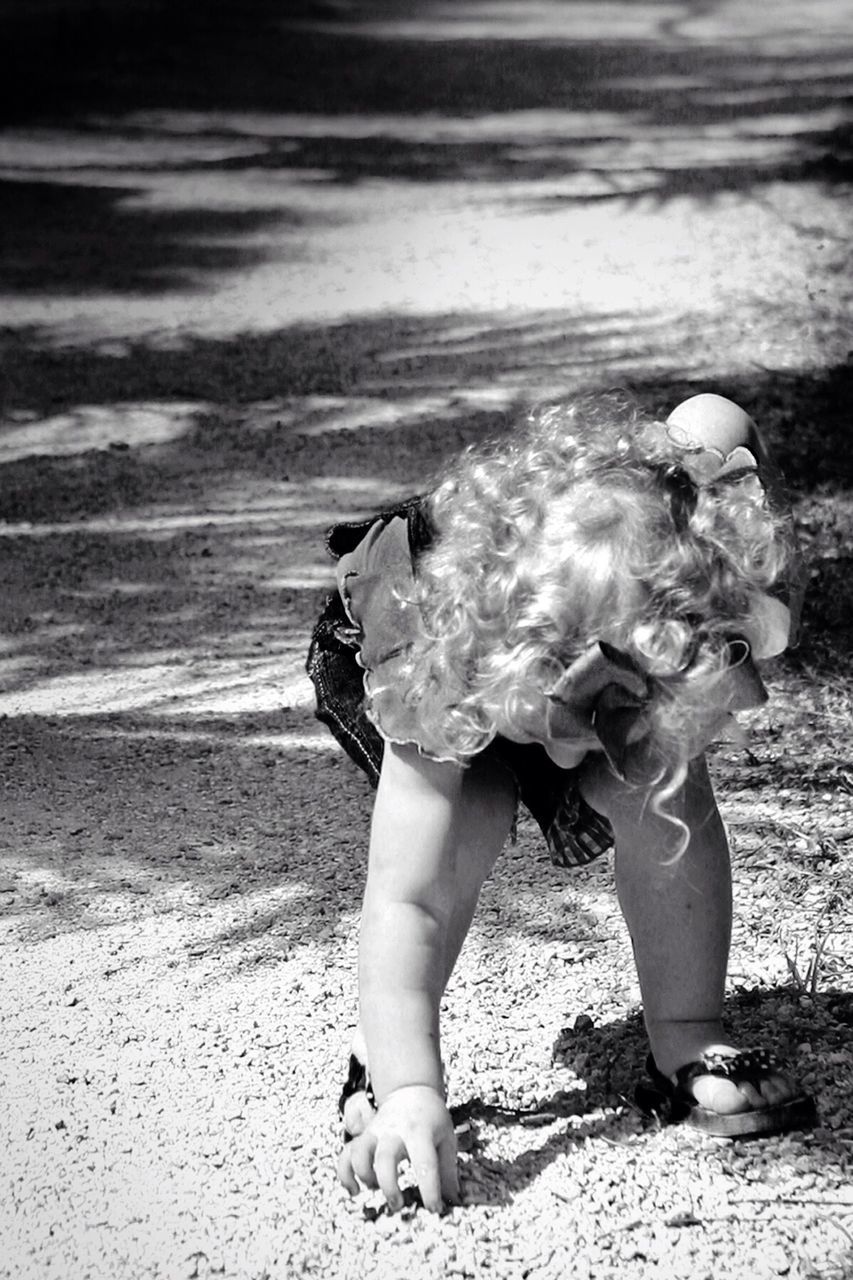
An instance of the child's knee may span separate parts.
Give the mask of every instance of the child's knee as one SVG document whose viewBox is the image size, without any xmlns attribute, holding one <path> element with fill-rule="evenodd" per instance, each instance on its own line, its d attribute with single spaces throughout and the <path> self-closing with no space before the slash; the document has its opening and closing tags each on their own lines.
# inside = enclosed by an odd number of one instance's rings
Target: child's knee
<svg viewBox="0 0 853 1280">
<path fill-rule="evenodd" d="M 626 782 L 615 773 L 603 756 L 595 755 L 584 764 L 579 780 L 581 794 L 588 804 L 611 823 L 618 848 L 631 846 L 637 858 L 643 849 L 657 860 L 663 857 L 677 863 L 688 847 L 717 849 L 725 839 L 704 757 L 698 757 L 686 766 L 683 777 L 642 783 Z"/>
<path fill-rule="evenodd" d="M 588 757 L 582 766 L 579 781 L 582 796 L 595 810 L 612 821 L 620 814 L 637 815 L 646 808 L 650 797 L 666 783 L 664 775 L 666 770 L 661 758 L 648 738 L 632 747 L 626 762 L 625 775 L 620 777 L 603 753 L 596 753 Z"/>
<path fill-rule="evenodd" d="M 617 814 L 623 810 L 629 799 L 629 786 L 613 771 L 604 754 L 596 753 L 587 757 L 582 766 L 578 778 L 579 789 L 582 797 L 598 814 L 612 821 Z"/>
</svg>

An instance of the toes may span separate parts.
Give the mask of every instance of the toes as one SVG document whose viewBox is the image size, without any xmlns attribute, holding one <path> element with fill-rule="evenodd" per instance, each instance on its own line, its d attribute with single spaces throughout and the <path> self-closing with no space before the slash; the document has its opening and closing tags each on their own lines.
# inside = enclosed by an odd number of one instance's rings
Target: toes
<svg viewBox="0 0 853 1280">
<path fill-rule="evenodd" d="M 735 1114 L 756 1108 L 762 1108 L 766 1105 L 765 1101 L 757 1091 L 752 1089 L 749 1094 L 744 1086 L 738 1087 L 728 1080 L 713 1075 L 702 1075 L 693 1080 L 690 1085 L 690 1090 L 700 1106 L 720 1114 Z"/>
<path fill-rule="evenodd" d="M 761 1081 L 761 1092 L 766 1104 L 770 1106 L 779 1104 L 788 1100 L 796 1094 L 796 1089 L 790 1078 L 779 1073 L 773 1073 Z"/>
<path fill-rule="evenodd" d="M 763 1092 L 762 1087 L 765 1082 L 761 1082 L 757 1085 L 749 1081 L 739 1081 L 736 1087 L 746 1100 L 750 1108 L 758 1110 L 766 1108 L 769 1104 L 769 1100 Z"/>
<path fill-rule="evenodd" d="M 763 1078 L 756 1084 L 747 1081 L 733 1082 L 717 1076 L 700 1076 L 691 1082 L 691 1091 L 699 1105 L 722 1114 L 737 1114 L 751 1109 L 760 1110 L 785 1102 L 795 1094 L 795 1087 L 787 1076 L 774 1072 Z"/>
</svg>

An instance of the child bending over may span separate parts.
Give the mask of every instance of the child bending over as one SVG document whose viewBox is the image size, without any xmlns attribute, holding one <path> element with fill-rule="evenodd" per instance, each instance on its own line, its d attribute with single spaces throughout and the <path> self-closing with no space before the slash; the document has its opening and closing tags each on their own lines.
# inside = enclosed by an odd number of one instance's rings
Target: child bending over
<svg viewBox="0 0 853 1280">
<path fill-rule="evenodd" d="M 784 600 L 793 557 L 788 521 L 772 495 L 766 455 L 753 422 L 735 403 L 710 394 L 682 402 L 664 425 L 608 403 L 546 407 L 513 436 L 465 453 L 431 495 L 360 525 L 338 525 L 329 536 L 339 585 L 316 628 L 309 657 L 320 716 L 377 787 L 360 936 L 360 1019 L 341 1105 L 347 1139 L 337 1169 L 345 1188 L 380 1187 L 392 1210 L 401 1206 L 400 1165 L 408 1160 L 427 1209 L 458 1200 L 455 1131 L 446 1105 L 439 1031 L 439 1004 L 473 917 L 481 888 L 513 827 L 519 799 L 537 819 L 556 863 L 585 864 L 614 843 L 617 898 L 632 938 L 649 1043 L 648 1073 L 671 1113 L 717 1135 L 771 1133 L 814 1124 L 815 1108 L 767 1051 L 730 1044 L 721 1024 L 732 915 L 729 852 L 702 752 L 736 711 L 761 704 L 767 696 L 755 663 L 785 650 L 792 622 Z"/>
</svg>

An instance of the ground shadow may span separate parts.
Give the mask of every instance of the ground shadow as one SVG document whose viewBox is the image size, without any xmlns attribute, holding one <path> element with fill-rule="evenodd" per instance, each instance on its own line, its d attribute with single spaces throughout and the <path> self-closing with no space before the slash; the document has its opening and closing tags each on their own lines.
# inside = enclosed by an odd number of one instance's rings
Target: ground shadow
<svg viewBox="0 0 853 1280">
<path fill-rule="evenodd" d="M 617 24 L 606 40 L 586 40 L 569 21 L 564 38 L 442 38 L 440 25 L 427 39 L 372 33 L 365 23 L 327 21 L 334 11 L 284 15 L 277 0 L 230 0 L 216 6 L 137 0 L 111 5 L 82 2 L 4 15 L 0 21 L 6 47 L 16 51 L 0 89 L 0 114 L 8 124 L 36 123 L 86 136 L 89 163 L 59 151 L 40 163 L 38 145 L 14 149 L 0 204 L 4 288 L 11 293 L 88 292 L 100 288 L 140 295 L 196 287 L 202 277 L 258 262 L 271 251 L 245 241 L 250 233 L 268 225 L 292 232 L 300 221 L 295 211 L 211 210 L 200 197 L 186 211 L 125 208 L 135 181 L 172 174 L 285 175 L 349 184 L 365 180 L 503 185 L 494 199 L 546 210 L 599 200 L 689 197 L 700 202 L 778 182 L 850 183 L 853 149 L 848 111 L 849 47 L 842 42 L 785 53 L 758 35 L 737 42 L 685 39 L 662 14 L 658 40 L 620 38 Z M 300 253 L 298 238 L 278 235 L 277 256 Z M 219 157 L 192 147 L 218 141 L 227 145 Z M 164 142 L 185 144 L 179 157 L 161 149 Z M 555 180 L 559 189 L 542 193 L 529 186 Z M 111 191 L 108 180 L 124 173 L 127 184 Z M 107 147 L 99 164 L 98 139 Z"/>
<path fill-rule="evenodd" d="M 155 706 L 122 713 L 0 717 L 0 755 L 4 770 L 5 845 L 0 910 L 26 934 L 56 934 L 106 926 L 121 909 L 135 916 L 225 906 L 203 948 L 214 955 L 243 952 L 250 962 L 332 938 L 340 921 L 358 912 L 363 886 L 372 794 L 365 777 L 336 749 L 329 735 L 315 721 L 310 703 L 226 716 L 172 711 L 159 681 Z M 622 930 L 606 858 L 570 874 L 549 865 L 546 849 L 530 818 L 524 817 L 519 845 L 506 849 L 484 893 L 479 920 L 487 931 L 529 937 L 566 949 L 567 962 L 581 967 Z M 814 851 L 775 840 L 776 876 L 801 888 L 813 872 Z M 738 878 L 748 885 L 754 872 L 747 856 Z M 274 679 L 265 671 L 260 681 L 268 693 Z M 603 912 L 596 906 L 604 894 L 612 906 Z"/>
<path fill-rule="evenodd" d="M 204 948 L 222 954 L 248 946 L 253 954 L 286 955 L 292 948 L 330 940 L 343 914 L 356 911 L 362 890 L 370 804 L 367 786 L 316 731 L 310 710 L 284 711 L 218 720 L 192 717 L 0 718 L 0 753 L 4 762 L 6 831 L 0 906 L 7 922 L 30 938 L 110 926 L 116 919 L 196 910 L 215 903 L 220 909 Z M 198 948 L 198 939 L 186 944 L 187 953 Z"/>
<path fill-rule="evenodd" d="M 581 1142 L 601 1136 L 625 1146 L 655 1141 L 662 1132 L 660 1119 L 643 1115 L 633 1100 L 636 1085 L 645 1078 L 644 1063 L 648 1049 L 640 1012 L 624 1020 L 593 1026 L 590 1018 L 561 1032 L 554 1046 L 554 1062 L 566 1066 L 579 1081 L 530 1108 L 518 1108 L 485 1104 L 475 1096 L 454 1106 L 454 1120 L 473 1126 L 473 1158 L 478 1171 L 477 1187 L 491 1191 L 486 1203 L 506 1203 L 540 1177 L 546 1167 Z M 841 1177 L 848 1158 L 846 1137 L 853 1119 L 853 1109 L 846 1080 L 840 1079 L 832 1064 L 847 1056 L 853 1013 L 853 995 L 845 991 L 828 991 L 808 998 L 789 988 L 737 990 L 726 1004 L 727 1029 L 736 1043 L 756 1045 L 771 1039 L 774 1053 L 788 1061 L 804 1091 L 816 1097 L 819 1110 L 819 1126 L 797 1150 L 797 1171 L 838 1169 Z M 508 1160 L 488 1156 L 488 1126 L 535 1129 L 567 1119 L 547 1140 Z M 694 1142 L 690 1146 L 692 1160 L 721 1162 L 735 1173 L 745 1157 L 745 1143 L 707 1142 L 704 1147 Z M 772 1181 L 774 1159 L 784 1168 L 787 1158 L 778 1138 L 768 1138 L 761 1144 L 768 1157 L 766 1175 Z"/>
<path fill-rule="evenodd" d="M 175 437 L 157 445 L 108 448 L 70 456 L 25 456 L 0 466 L 4 517 L 21 524 L 3 538 L 2 588 L 7 685 L 66 718 L 47 724 L 9 719 L 2 732 L 15 743 L 16 802 L 31 804 L 26 774 L 38 763 L 42 816 L 32 820 L 32 865 L 90 875 L 93 887 L 65 886 L 56 905 L 60 925 L 99 918 L 83 900 L 141 873 L 151 895 L 173 882 L 189 883 L 199 892 L 238 896 L 255 866 L 268 869 L 268 885 L 291 875 L 310 884 L 311 847 L 301 826 L 319 768 L 339 769 L 339 758 L 316 755 L 309 708 L 273 711 L 287 702 L 283 687 L 300 671 L 310 629 L 331 575 L 323 547 L 324 525 L 386 504 L 387 493 L 423 487 L 439 463 L 464 445 L 513 428 L 516 395 L 557 369 L 581 391 L 621 386 L 657 415 L 706 384 L 648 374 L 643 361 L 659 337 L 615 314 L 598 326 L 587 317 L 537 316 L 525 324 L 452 315 L 416 320 L 393 317 L 328 326 L 305 326 L 164 350 L 141 344 L 118 353 L 54 347 L 36 333 L 6 335 L 5 407 L 11 421 L 87 403 L 115 407 L 137 398 L 203 401 L 206 406 Z M 817 677 L 849 678 L 844 651 L 851 588 L 849 520 L 843 502 L 850 475 L 847 410 L 851 388 L 850 363 L 823 370 L 720 377 L 715 384 L 754 413 L 816 522 L 809 644 L 789 661 Z M 164 789 L 159 804 L 132 789 L 122 796 L 122 822 L 105 806 L 139 751 L 147 752 Z M 257 774 L 275 779 L 279 807 L 287 778 L 291 818 L 259 827 L 256 817 Z M 459 382 L 493 384 L 496 369 L 506 376 L 507 395 L 492 408 L 474 407 L 457 392 Z M 215 702 L 242 690 L 255 698 L 256 713 L 237 711 L 218 722 L 200 694 L 203 684 Z M 59 781 L 67 772 L 66 800 L 79 790 L 92 818 L 49 828 L 63 802 Z M 344 788 L 365 821 L 370 802 L 361 779 Z M 811 870 L 808 857 L 788 847 L 783 856 L 797 870 Z M 803 788 L 833 780 L 810 767 L 802 769 Z M 342 808 L 336 858 L 347 850 L 348 814 Z M 343 902 L 308 892 L 334 920 Z M 756 785 L 781 785 L 793 767 L 777 760 L 780 770 Z M 510 896 L 505 904 L 512 927 L 541 929 L 514 912 Z M 627 367 L 607 363 L 612 344 L 631 355 Z M 276 903 L 263 907 L 266 934 L 276 932 Z M 305 850 L 294 865 L 281 860 L 281 844 Z M 345 430 L 331 420 L 344 407 L 353 411 Z M 377 403 L 389 412 L 380 426 L 369 418 Z M 234 795 L 235 777 L 244 776 L 248 796 Z M 88 776 L 83 761 L 90 748 L 96 753 Z M 804 715 L 814 697 L 803 685 Z M 259 748 L 258 733 L 274 740 Z"/>
<path fill-rule="evenodd" d="M 336 449 L 336 433 L 324 434 L 309 397 L 378 397 L 405 405 L 435 397 L 452 406 L 438 424 L 448 441 L 438 453 L 444 456 L 458 444 L 454 427 L 471 413 L 456 389 L 490 379 L 505 389 L 504 402 L 490 417 L 494 430 L 513 424 L 516 400 L 529 398 L 531 388 L 560 378 L 580 393 L 622 388 L 653 414 L 665 415 L 678 399 L 707 388 L 709 381 L 645 374 L 644 364 L 655 357 L 671 324 L 667 317 L 645 322 L 626 315 L 591 316 L 548 313 L 522 322 L 494 316 L 437 315 L 422 319 L 392 315 L 327 325 L 294 325 L 269 333 L 237 335 L 227 339 L 191 338 L 169 350 L 145 343 L 129 343 L 118 352 L 55 345 L 33 330 L 0 334 L 3 375 L 0 404 L 5 415 L 56 412 L 77 405 L 179 400 L 214 406 L 191 435 L 174 446 L 240 461 L 242 469 L 275 466 L 276 446 L 286 466 L 298 447 L 300 467 L 317 466 Z M 716 390 L 737 400 L 757 419 L 793 492 L 805 493 L 819 487 L 842 488 L 853 483 L 846 408 L 853 388 L 853 363 L 849 359 L 828 368 L 780 372 L 769 368 L 732 376 L 723 371 L 712 380 Z M 301 409 L 302 421 L 272 421 L 263 429 L 248 430 L 245 417 L 217 415 L 215 408 L 270 400 Z M 349 453 L 353 443 L 379 472 L 387 461 L 388 429 L 375 430 L 356 419 L 357 441 L 351 431 L 339 437 Z M 4 467 L 4 494 L 15 492 L 15 463 Z M 310 426 L 323 445 L 309 444 L 299 426 Z M 26 458 L 25 466 L 72 466 L 62 459 L 35 463 Z M 428 410 L 408 440 L 430 425 Z M 411 473 L 416 475 L 421 459 L 412 456 Z M 14 500 L 6 518 L 17 518 Z"/>
<path fill-rule="evenodd" d="M 5 412 L 27 409 L 45 413 L 75 405 L 168 399 L 195 400 L 215 406 L 310 396 L 372 395 L 405 401 L 434 394 L 453 395 L 459 386 L 489 378 L 512 389 L 512 374 L 568 378 L 573 371 L 585 370 L 587 379 L 608 374 L 613 367 L 638 368 L 665 338 L 667 318 L 646 319 L 619 313 L 590 315 L 549 312 L 521 320 L 503 315 L 448 313 L 420 317 L 392 314 L 321 324 L 294 324 L 268 332 L 235 334 L 226 338 L 188 337 L 168 348 L 142 341 L 122 343 L 120 350 L 58 345 L 36 328 L 0 332 L 0 407 Z M 250 451 L 257 436 L 243 434 L 243 447 Z"/>
<path fill-rule="evenodd" d="M 31 295 L 80 295 L 116 292 L 143 295 L 202 289 L 209 274 L 247 269 L 267 259 L 269 251 L 247 243 L 247 237 L 269 227 L 294 229 L 302 225 L 302 217 L 285 208 L 272 210 L 207 208 L 200 204 L 189 209 L 147 208 L 137 200 L 144 193 L 141 187 L 52 181 L 46 174 L 35 181 L 0 180 L 0 292 Z M 283 257 L 286 251 L 283 238 L 276 256 Z"/>
<path fill-rule="evenodd" d="M 565 26 L 542 38 L 527 38 L 520 20 L 515 39 L 495 32 L 486 16 L 476 38 L 458 38 L 451 23 L 422 12 L 426 34 L 417 39 L 405 34 L 406 12 L 389 13 L 381 31 L 355 11 L 306 13 L 270 0 L 226 0 L 214 9 L 195 1 L 175 6 L 160 0 L 138 3 L 60 5 L 50 14 L 22 11 L 2 19 L 6 38 L 18 55 L 4 84 L 6 114 L 12 118 L 69 118 L 69 111 L 128 111 L 154 108 L 276 111 L 314 115 L 369 115 L 389 112 L 418 117 L 567 109 L 622 114 L 658 123 L 723 121 L 751 116 L 814 112 L 843 100 L 847 90 L 846 69 L 838 61 L 847 48 L 836 32 L 800 53 L 773 44 L 773 29 L 738 40 L 693 39 L 672 30 L 672 11 L 662 14 L 657 39 L 620 37 L 618 12 L 606 39 L 589 40 L 567 6 Z"/>
<path fill-rule="evenodd" d="M 189 401 L 199 407 L 169 440 L 152 447 L 126 443 L 78 454 L 25 456 L 0 464 L 0 514 L 8 521 L 64 521 L 153 505 L 159 517 L 221 502 L 239 510 L 251 505 L 252 484 L 266 483 L 270 522 L 284 531 L 300 524 L 290 496 L 298 486 L 346 477 L 406 494 L 428 487 L 444 461 L 469 444 L 512 429 L 529 388 L 560 376 L 578 392 L 621 389 L 658 417 L 680 399 L 708 387 L 708 382 L 645 373 L 668 329 L 666 320 L 640 326 L 626 317 L 568 317 L 549 314 L 521 322 L 484 317 L 474 327 L 458 314 L 419 319 L 388 317 L 317 326 L 299 326 L 224 340 L 191 338 L 177 350 L 138 344 L 117 352 L 53 346 L 34 332 L 6 334 L 2 340 L 4 379 L 1 399 L 10 429 L 35 416 L 136 403 Z M 804 638 L 792 661 L 824 667 L 848 653 L 847 629 L 853 605 L 849 490 L 853 483 L 847 406 L 853 393 L 853 365 L 849 360 L 828 368 L 790 372 L 767 370 L 712 379 L 715 389 L 735 399 L 756 417 L 789 484 L 811 573 Z M 157 554 L 168 582 L 171 565 L 203 553 L 211 531 L 165 540 L 152 520 L 151 533 L 128 539 L 121 531 L 73 535 L 92 549 L 80 563 L 107 561 L 111 539 L 116 560 Z M 457 392 L 460 384 L 503 390 L 491 407 L 478 407 Z M 18 540 L 11 563 L 18 582 L 28 581 L 21 569 L 36 553 Z M 77 574 L 55 531 L 57 562 Z"/>
</svg>

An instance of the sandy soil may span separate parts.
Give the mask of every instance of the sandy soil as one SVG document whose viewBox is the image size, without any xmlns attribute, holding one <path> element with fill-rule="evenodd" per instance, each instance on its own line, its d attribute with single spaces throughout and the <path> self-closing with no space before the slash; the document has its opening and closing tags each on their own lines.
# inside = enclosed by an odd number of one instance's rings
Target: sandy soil
<svg viewBox="0 0 853 1280">
<path fill-rule="evenodd" d="M 255 1 L 203 25 L 192 4 L 165 37 L 157 4 L 128 4 L 76 62 L 47 36 L 0 141 L 3 401 L 0 428 L 0 739 L 4 799 L 0 859 L 2 1274 L 12 1277 L 434 1277 L 840 1277 L 853 1274 L 850 901 L 853 830 L 849 299 L 849 81 L 853 44 L 840 3 L 775 7 L 772 31 L 745 5 L 627 5 L 597 6 L 423 6 L 414 25 L 385 5 L 300 5 L 301 26 L 283 24 L 276 6 Z M 337 1091 L 355 1013 L 354 952 L 370 794 L 314 718 L 302 663 L 312 620 L 330 580 L 323 528 L 421 487 L 454 449 L 508 425 L 517 401 L 616 385 L 659 411 L 700 387 L 735 395 L 762 423 L 786 470 L 812 572 L 803 645 L 772 672 L 773 702 L 751 721 L 748 748 L 719 747 L 712 762 L 733 844 L 738 889 L 729 1007 L 733 1033 L 780 1049 L 821 1104 L 818 1130 L 754 1145 L 725 1145 L 645 1123 L 630 1102 L 644 1053 L 629 951 L 605 861 L 570 877 L 552 868 L 528 823 L 499 863 L 446 1003 L 445 1046 L 452 1099 L 472 1128 L 463 1161 L 464 1206 L 438 1221 L 415 1206 L 391 1219 L 371 1196 L 351 1203 L 334 1182 Z M 25 50 L 38 43 L 25 12 L 15 28 Z"/>
</svg>

